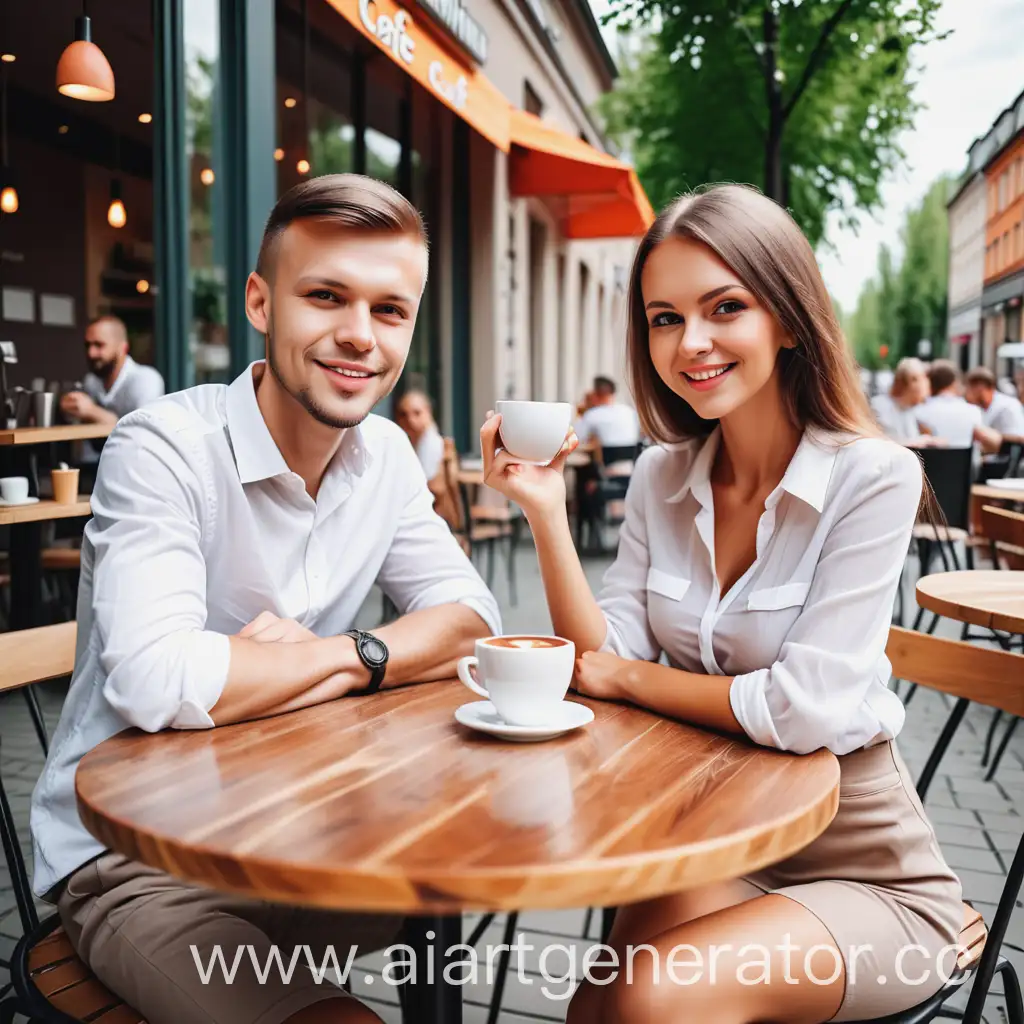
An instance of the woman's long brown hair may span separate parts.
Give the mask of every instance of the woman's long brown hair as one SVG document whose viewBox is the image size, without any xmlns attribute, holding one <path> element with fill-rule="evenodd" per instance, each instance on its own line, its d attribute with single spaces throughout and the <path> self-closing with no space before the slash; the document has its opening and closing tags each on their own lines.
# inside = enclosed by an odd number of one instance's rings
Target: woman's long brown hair
<svg viewBox="0 0 1024 1024">
<path fill-rule="evenodd" d="M 718 422 L 701 419 L 688 404 L 662 381 L 650 359 L 649 326 L 641 285 L 642 272 L 651 251 L 669 237 L 689 238 L 707 246 L 732 270 L 796 343 L 794 349 L 781 349 L 779 356 L 782 390 L 788 414 L 799 429 L 809 426 L 856 436 L 878 436 L 880 432 L 860 383 L 855 363 L 847 345 L 809 242 L 786 211 L 755 189 L 739 185 L 719 185 L 681 197 L 663 211 L 640 242 L 632 268 L 628 300 L 628 366 L 632 392 L 645 433 L 654 440 L 666 444 L 709 434 Z"/>
</svg>

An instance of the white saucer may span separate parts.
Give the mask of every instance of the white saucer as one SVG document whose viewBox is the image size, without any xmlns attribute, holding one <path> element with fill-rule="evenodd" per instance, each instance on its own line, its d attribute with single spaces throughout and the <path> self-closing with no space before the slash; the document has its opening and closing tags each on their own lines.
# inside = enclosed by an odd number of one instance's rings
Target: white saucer
<svg viewBox="0 0 1024 1024">
<path fill-rule="evenodd" d="M 996 479 L 989 482 L 988 486 L 996 488 L 1000 488 L 1016 490 L 1024 490 L 1024 478 L 1010 478 Z"/>
<path fill-rule="evenodd" d="M 1 498 L 0 499 L 0 506 L 7 507 L 11 507 L 35 504 L 39 502 L 39 497 L 26 497 L 28 498 L 18 501 L 7 501 Z"/>
<path fill-rule="evenodd" d="M 589 707 L 570 701 L 561 701 L 551 721 L 542 726 L 521 726 L 508 724 L 498 713 L 491 701 L 478 701 L 461 705 L 454 713 L 457 721 L 470 728 L 513 741 L 529 742 L 549 739 L 585 725 L 594 720 L 594 713 Z"/>
</svg>

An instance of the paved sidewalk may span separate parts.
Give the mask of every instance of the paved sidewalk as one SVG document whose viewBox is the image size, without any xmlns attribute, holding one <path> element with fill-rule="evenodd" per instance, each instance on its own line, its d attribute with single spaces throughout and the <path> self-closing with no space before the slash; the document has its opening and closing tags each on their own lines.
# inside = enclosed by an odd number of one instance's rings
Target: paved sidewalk
<svg viewBox="0 0 1024 1024">
<path fill-rule="evenodd" d="M 966 717 L 927 799 L 927 810 L 935 823 L 945 855 L 961 875 L 966 895 L 991 923 L 1008 864 L 1024 827 L 1024 730 L 1019 730 L 994 782 L 985 782 L 979 756 L 991 713 L 974 705 Z M 572 950 L 578 966 L 588 943 L 583 937 L 585 908 L 570 911 L 523 913 L 518 922 L 523 942 L 535 948 L 524 957 L 523 970 L 514 956 L 502 1003 L 501 1024 L 564 1020 L 569 983 L 546 982 L 540 972 L 539 947 L 557 944 Z M 0 696 L 0 764 L 27 858 L 31 857 L 28 841 L 28 808 L 31 791 L 42 765 L 42 757 L 20 695 Z M 509 591 L 500 558 L 493 588 L 502 606 L 507 631 L 541 631 L 550 629 L 535 557 L 528 547 L 517 555 L 518 604 L 510 608 Z M 901 752 L 915 775 L 919 772 L 953 701 L 921 689 L 909 704 L 907 724 L 900 741 Z M 382 979 L 383 958 L 379 956 L 360 961 L 353 980 L 354 991 L 367 999 L 388 1024 L 400 1022 L 396 993 Z M 0 960 L 9 956 L 20 930 L 6 867 L 0 865 Z M 465 986 L 465 1024 L 485 1024 L 493 987 L 482 981 Z M 1024 978 L 1024 913 L 1019 908 L 1010 928 L 1005 954 Z M 59 716 L 60 688 L 41 686 L 41 695 L 51 731 Z M 1002 1024 L 1005 1018 L 999 987 L 988 1000 L 987 1024 Z M 549 978 L 565 974 L 569 954 L 552 949 L 547 962 Z M 481 943 L 500 944 L 506 916 L 498 915 Z M 596 589 L 609 559 L 587 561 L 588 576 Z M 379 597 L 372 598 L 360 618 L 361 625 L 372 625 L 380 608 Z M 943 622 L 941 633 L 958 636 L 957 625 Z M 601 916 L 595 913 L 590 934 L 596 938 Z M 964 990 L 953 1005 L 962 1006 L 967 1000 Z M 0 968 L 0 988 L 7 980 Z M 467 918 L 466 936 L 474 918 Z"/>
</svg>

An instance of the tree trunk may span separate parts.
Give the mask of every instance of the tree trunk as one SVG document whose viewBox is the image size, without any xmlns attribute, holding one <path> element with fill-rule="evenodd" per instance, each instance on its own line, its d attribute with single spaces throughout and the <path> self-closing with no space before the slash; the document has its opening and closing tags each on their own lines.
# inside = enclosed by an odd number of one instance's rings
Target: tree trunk
<svg viewBox="0 0 1024 1024">
<path fill-rule="evenodd" d="M 766 0 L 763 15 L 763 37 L 765 45 L 765 79 L 768 108 L 768 130 L 766 136 L 765 161 L 765 183 L 764 190 L 767 196 L 779 202 L 783 201 L 782 141 L 784 116 L 781 83 L 776 80 L 778 36 L 778 17 L 772 6 L 771 0 Z"/>
</svg>

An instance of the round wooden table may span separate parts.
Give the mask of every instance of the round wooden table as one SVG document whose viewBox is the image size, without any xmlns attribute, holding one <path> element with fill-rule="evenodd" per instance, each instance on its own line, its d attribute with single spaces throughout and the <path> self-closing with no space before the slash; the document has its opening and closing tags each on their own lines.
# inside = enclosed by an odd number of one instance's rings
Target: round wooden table
<svg viewBox="0 0 1024 1024">
<path fill-rule="evenodd" d="M 475 697 L 458 682 L 417 685 L 339 701 L 264 720 L 201 731 L 148 734 L 128 729 L 85 755 L 75 776 L 79 810 L 85 826 L 107 847 L 183 879 L 254 897 L 330 908 L 408 914 L 420 940 L 438 931 L 440 951 L 461 941 L 461 912 L 617 905 L 751 872 L 799 851 L 825 829 L 838 807 L 839 765 L 831 752 L 795 756 L 712 734 L 632 707 L 569 696 L 594 708 L 595 720 L 583 729 L 540 744 L 519 744 L 476 733 L 454 722 L 453 710 Z M 449 1023 L 460 1020 L 460 993 L 439 984 L 423 1011 Z"/>
<path fill-rule="evenodd" d="M 917 582 L 916 592 L 918 604 L 942 616 L 990 629 L 1014 633 L 1024 633 L 1024 571 L 996 570 L 969 570 L 935 573 L 923 577 Z"/>
</svg>

